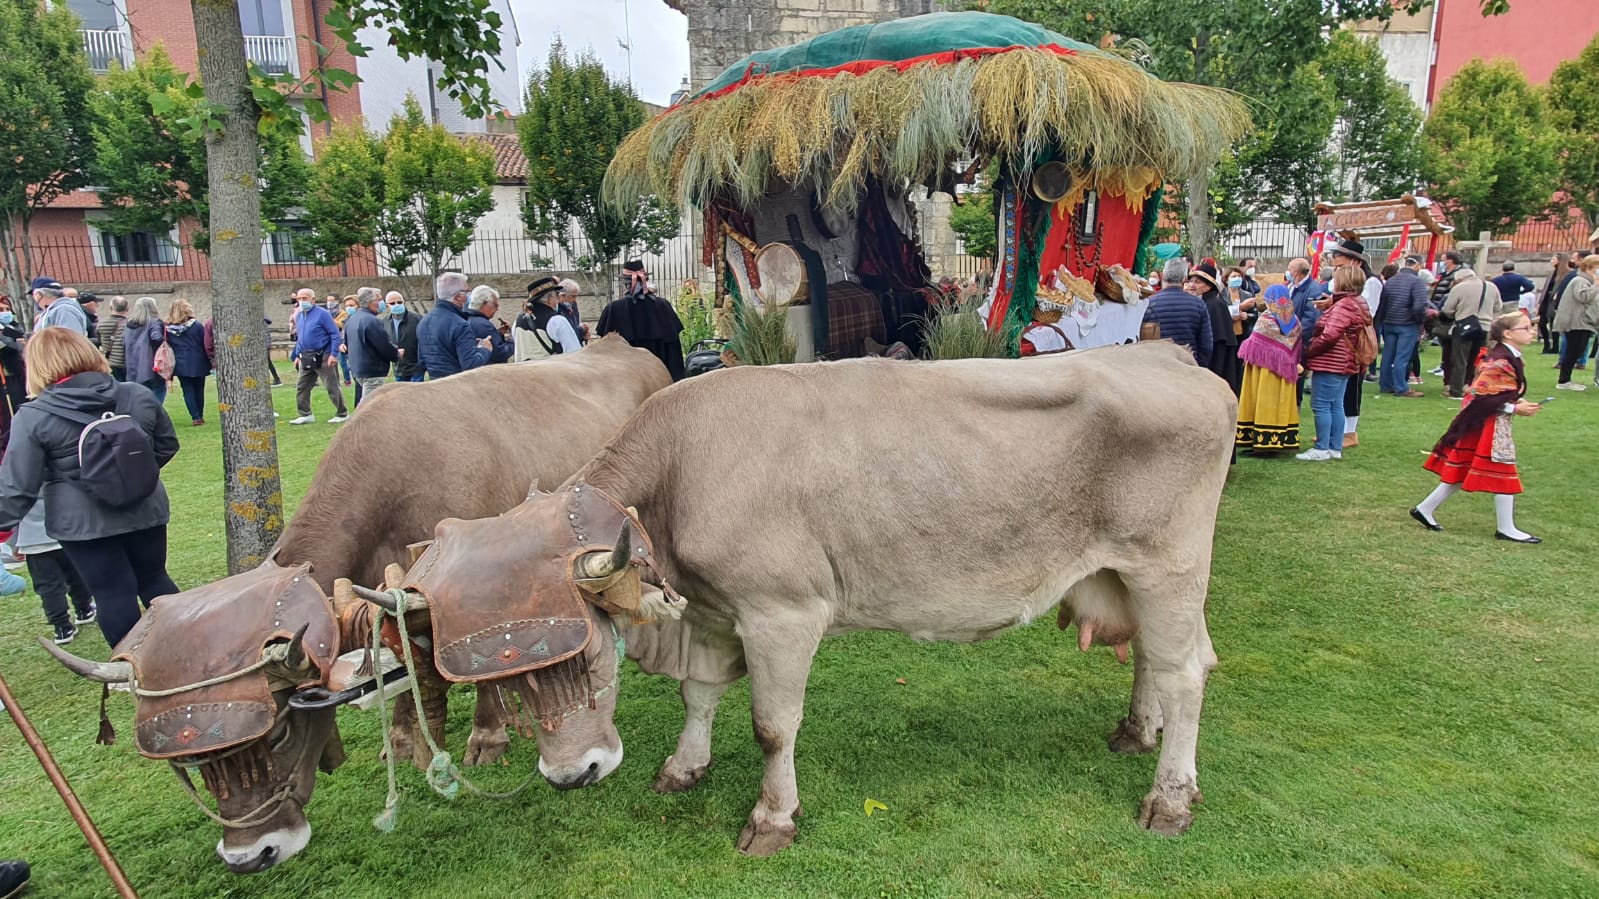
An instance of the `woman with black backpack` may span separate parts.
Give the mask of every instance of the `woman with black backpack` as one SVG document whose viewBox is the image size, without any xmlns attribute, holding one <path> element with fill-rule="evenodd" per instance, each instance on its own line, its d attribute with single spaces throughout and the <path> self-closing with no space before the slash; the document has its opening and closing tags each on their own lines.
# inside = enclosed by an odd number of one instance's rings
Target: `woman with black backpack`
<svg viewBox="0 0 1599 899">
<path fill-rule="evenodd" d="M 62 547 L 96 599 L 99 625 L 108 643 L 114 648 L 140 618 L 139 602 L 178 592 L 166 569 L 169 502 L 158 472 L 180 449 L 171 420 L 147 387 L 113 380 L 104 356 L 82 335 L 65 328 L 47 328 L 32 336 L 26 347 L 27 387 L 34 399 L 17 411 L 0 471 L 0 538 L 15 528 L 41 494 L 46 500 L 46 530 Z"/>
</svg>

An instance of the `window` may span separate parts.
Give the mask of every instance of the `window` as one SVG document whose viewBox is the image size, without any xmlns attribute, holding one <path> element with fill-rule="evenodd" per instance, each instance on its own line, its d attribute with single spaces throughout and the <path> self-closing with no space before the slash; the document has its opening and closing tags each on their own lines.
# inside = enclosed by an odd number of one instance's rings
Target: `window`
<svg viewBox="0 0 1599 899">
<path fill-rule="evenodd" d="M 299 252 L 294 245 L 295 236 L 309 234 L 311 229 L 303 223 L 292 221 L 275 222 L 275 230 L 267 234 L 267 257 L 265 261 L 271 264 L 295 264 L 308 263 L 312 261 Z"/>
<path fill-rule="evenodd" d="M 138 232 L 122 235 L 99 232 L 99 247 L 104 265 L 178 265 L 178 249 L 168 236 L 149 232 Z"/>
<path fill-rule="evenodd" d="M 283 8 L 281 0 L 240 0 L 239 7 L 243 34 L 250 36 L 285 36 Z"/>
<path fill-rule="evenodd" d="M 110 0 L 68 0 L 67 7 L 82 20 L 81 29 L 86 30 L 113 31 L 121 29 L 121 19 L 116 4 Z"/>
</svg>

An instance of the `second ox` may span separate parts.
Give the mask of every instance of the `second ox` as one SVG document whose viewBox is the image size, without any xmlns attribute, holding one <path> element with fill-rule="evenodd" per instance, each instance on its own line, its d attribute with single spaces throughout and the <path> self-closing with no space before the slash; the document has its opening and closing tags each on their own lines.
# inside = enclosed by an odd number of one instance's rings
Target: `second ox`
<svg viewBox="0 0 1599 899">
<path fill-rule="evenodd" d="M 1198 791 L 1195 753 L 1206 673 L 1216 663 L 1204 616 L 1216 513 L 1234 436 L 1235 401 L 1228 387 L 1171 344 L 1144 344 L 1035 359 L 905 363 L 863 360 L 821 365 L 736 368 L 675 385 L 651 397 L 597 456 L 554 493 L 538 494 L 494 519 L 440 521 L 432 544 L 394 592 L 361 594 L 387 606 L 427 607 L 439 669 L 456 680 L 491 682 L 522 697 L 539 719 L 539 770 L 557 788 L 591 785 L 616 766 L 623 750 L 613 722 L 620 647 L 646 671 L 678 678 L 687 719 L 675 750 L 658 772 L 657 791 L 695 787 L 709 767 L 711 724 L 726 686 L 749 675 L 755 738 L 766 758 L 759 798 L 736 845 L 747 854 L 769 855 L 792 843 L 799 804 L 793 754 L 811 662 L 823 636 L 858 630 L 892 630 L 921 639 L 975 641 L 1025 623 L 1057 606 L 1062 629 L 1077 621 L 1079 646 L 1110 645 L 1135 657 L 1131 705 L 1109 741 L 1120 752 L 1160 751 L 1154 782 L 1136 818 L 1143 827 L 1168 835 L 1187 830 Z M 1082 460 L 1108 460 L 1089 476 L 1040 484 L 1030 472 L 1083 470 Z"/>
<path fill-rule="evenodd" d="M 344 760 L 332 708 L 302 709 L 288 703 L 295 690 L 326 684 L 330 662 L 343 649 L 364 647 L 370 639 L 364 603 L 342 611 L 329 602 L 338 576 L 375 582 L 387 564 L 405 559 L 407 545 L 428 539 L 441 518 L 491 516 L 519 504 L 532 482 L 559 483 L 578 469 L 649 395 L 671 383 L 666 368 L 651 354 L 610 336 L 577 353 L 542 362 L 486 368 L 431 383 L 389 385 L 371 395 L 328 446 L 303 500 L 266 563 L 256 569 L 157 600 L 108 663 L 87 661 L 45 644 L 68 668 L 94 681 L 131 682 L 136 701 L 135 743 L 143 756 L 171 762 L 177 772 L 198 767 L 224 829 L 216 851 L 231 870 L 243 873 L 267 869 L 305 848 L 311 832 L 304 813 L 319 768 L 329 772 Z M 481 695 L 465 761 L 480 764 L 503 755 L 508 739 L 498 697 Z M 446 685 L 427 664 L 413 674 L 433 734 L 442 742 Z M 396 704 L 396 752 L 415 746 L 418 766 L 428 761 L 409 701 Z"/>
</svg>

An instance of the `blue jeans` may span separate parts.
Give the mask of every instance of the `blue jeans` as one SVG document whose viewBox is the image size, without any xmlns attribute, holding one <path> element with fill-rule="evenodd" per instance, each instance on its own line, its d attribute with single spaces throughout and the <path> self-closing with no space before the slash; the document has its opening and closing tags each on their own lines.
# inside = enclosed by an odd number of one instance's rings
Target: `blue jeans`
<svg viewBox="0 0 1599 899">
<path fill-rule="evenodd" d="M 395 376 L 395 382 L 422 382 L 425 377 L 425 372 L 419 372 L 407 377 Z"/>
<path fill-rule="evenodd" d="M 1313 448 L 1323 450 L 1342 451 L 1345 424 L 1344 395 L 1350 375 L 1316 371 L 1311 373 L 1311 407 L 1314 417 L 1316 432 Z"/>
<path fill-rule="evenodd" d="M 1384 324 L 1380 330 L 1383 343 L 1381 358 L 1380 383 L 1380 392 L 1392 394 L 1403 394 L 1409 391 L 1408 376 L 1409 364 L 1417 345 L 1418 329 L 1415 325 L 1400 325 Z"/>
<path fill-rule="evenodd" d="M 168 390 L 168 382 L 159 376 L 156 376 L 142 383 L 151 390 L 159 403 L 164 404 Z"/>
</svg>

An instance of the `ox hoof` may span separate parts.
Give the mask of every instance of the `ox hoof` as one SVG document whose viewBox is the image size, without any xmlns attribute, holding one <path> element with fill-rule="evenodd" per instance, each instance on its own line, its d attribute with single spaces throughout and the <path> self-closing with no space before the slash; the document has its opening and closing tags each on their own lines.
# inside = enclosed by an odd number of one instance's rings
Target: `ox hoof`
<svg viewBox="0 0 1599 899">
<path fill-rule="evenodd" d="M 395 759 L 404 759 L 413 755 L 413 742 L 410 728 L 406 726 L 390 728 L 390 745 Z M 380 751 L 380 760 L 387 762 L 388 757 Z"/>
<path fill-rule="evenodd" d="M 1153 737 L 1147 740 L 1143 738 L 1138 727 L 1132 723 L 1130 718 L 1124 718 L 1108 739 L 1109 749 L 1114 752 L 1124 754 L 1137 754 L 1150 752 L 1157 748 L 1157 743 Z"/>
<path fill-rule="evenodd" d="M 769 857 L 790 846 L 795 840 L 797 829 L 791 818 L 780 822 L 760 819 L 758 811 L 751 818 L 741 833 L 737 846 L 738 850 L 745 855 L 756 857 Z"/>
<path fill-rule="evenodd" d="M 673 757 L 669 757 L 663 765 L 652 788 L 659 793 L 673 793 L 684 792 L 694 788 L 703 780 L 711 763 L 691 768 L 681 768 L 677 766 Z"/>
<path fill-rule="evenodd" d="M 502 727 L 491 729 L 474 729 L 469 738 L 463 762 L 466 766 L 477 766 L 490 764 L 500 760 L 507 752 L 510 741 L 506 728 Z"/>
<path fill-rule="evenodd" d="M 1185 833 L 1191 826 L 1193 818 L 1189 805 L 1193 798 L 1179 799 L 1155 789 L 1143 801 L 1139 817 L 1140 826 L 1165 836 L 1174 837 Z M 1197 789 L 1189 788 L 1194 799 L 1199 796 Z"/>
</svg>

